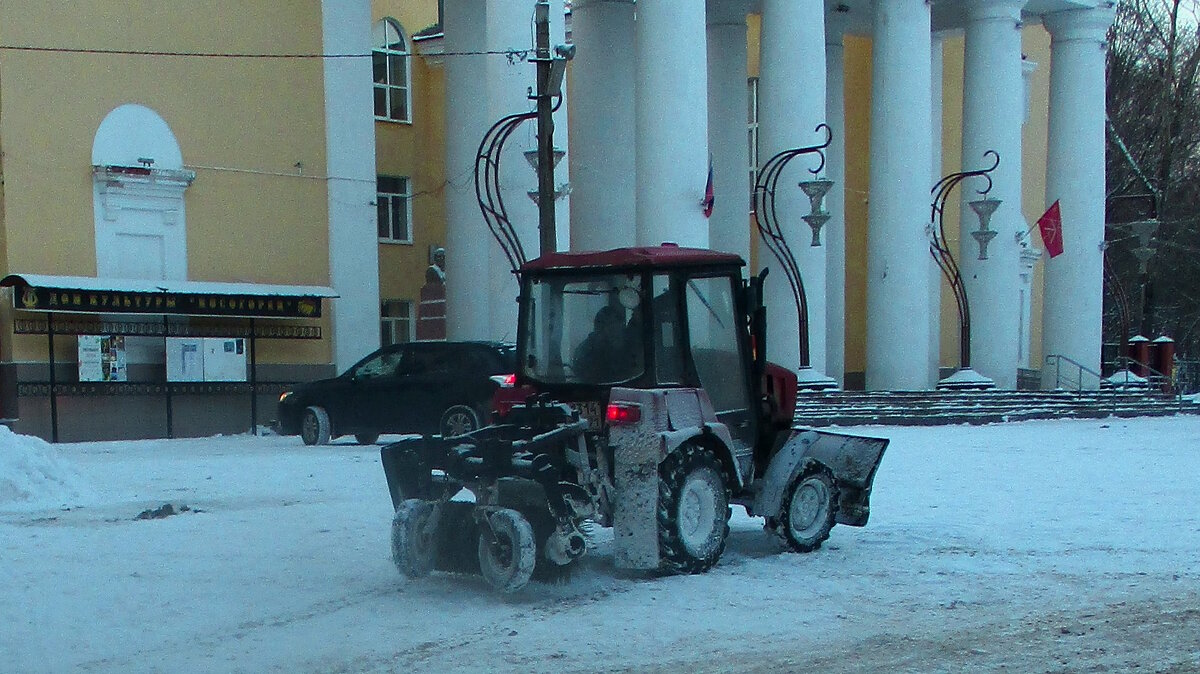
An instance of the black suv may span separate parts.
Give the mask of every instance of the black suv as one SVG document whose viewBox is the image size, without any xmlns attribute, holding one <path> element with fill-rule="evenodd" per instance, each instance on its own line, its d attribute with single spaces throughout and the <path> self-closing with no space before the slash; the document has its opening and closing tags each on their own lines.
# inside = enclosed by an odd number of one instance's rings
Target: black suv
<svg viewBox="0 0 1200 674">
<path fill-rule="evenodd" d="M 488 419 L 492 396 L 505 377 L 515 372 L 515 347 L 510 344 L 482 342 L 416 342 L 387 346 L 369 355 L 338 377 L 295 385 L 284 392 L 279 398 L 278 429 L 284 435 L 299 434 L 307 445 L 326 444 L 333 437 L 352 434 L 361 445 L 375 443 L 380 433 L 417 433 L 450 436 L 463 434 L 481 427 Z"/>
</svg>

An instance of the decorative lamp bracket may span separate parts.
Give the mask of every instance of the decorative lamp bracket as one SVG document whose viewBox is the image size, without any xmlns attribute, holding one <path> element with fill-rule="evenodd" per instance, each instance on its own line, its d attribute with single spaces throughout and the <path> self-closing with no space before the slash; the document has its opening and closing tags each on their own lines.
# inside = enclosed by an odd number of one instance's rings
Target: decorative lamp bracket
<svg viewBox="0 0 1200 674">
<path fill-rule="evenodd" d="M 989 197 L 984 199 L 969 202 L 969 205 L 979 218 L 981 227 L 977 230 L 970 233 L 975 238 L 980 248 L 978 260 L 988 260 L 987 249 L 988 244 L 999 233 L 990 229 L 990 221 L 992 216 L 1001 204 L 1001 200 Z"/>
</svg>

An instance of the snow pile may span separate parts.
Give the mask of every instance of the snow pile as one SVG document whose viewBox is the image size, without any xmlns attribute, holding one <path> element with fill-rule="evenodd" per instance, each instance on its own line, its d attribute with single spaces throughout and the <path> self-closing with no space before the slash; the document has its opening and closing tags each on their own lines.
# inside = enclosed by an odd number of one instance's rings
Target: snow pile
<svg viewBox="0 0 1200 674">
<path fill-rule="evenodd" d="M 1104 380 L 1115 388 L 1144 388 L 1148 386 L 1149 380 L 1136 374 L 1129 370 L 1125 369 L 1117 372 Z"/>
<path fill-rule="evenodd" d="M 86 483 L 74 466 L 62 460 L 53 446 L 40 438 L 16 434 L 7 427 L 0 424 L 0 509 L 32 509 L 65 505 L 89 492 Z"/>
</svg>

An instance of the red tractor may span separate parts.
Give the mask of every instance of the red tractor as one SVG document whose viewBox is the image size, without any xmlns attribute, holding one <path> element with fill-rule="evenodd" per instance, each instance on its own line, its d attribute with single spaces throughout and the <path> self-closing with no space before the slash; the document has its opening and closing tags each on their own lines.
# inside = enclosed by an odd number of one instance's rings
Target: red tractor
<svg viewBox="0 0 1200 674">
<path fill-rule="evenodd" d="M 392 528 L 392 557 L 403 575 L 416 578 L 436 569 L 481 573 L 496 590 L 514 592 L 533 578 L 558 578 L 587 550 L 589 522 L 614 528 L 614 562 L 621 568 L 696 573 L 712 568 L 724 550 L 731 504 L 741 505 L 795 552 L 818 549 L 834 524 L 866 525 L 873 479 L 888 440 L 792 428 L 796 375 L 764 361 L 766 313 L 761 300 L 762 276 L 742 280 L 743 260 L 734 254 L 668 246 L 549 254 L 522 265 L 516 387 L 524 401 L 501 410 L 498 422 L 463 436 L 408 438 L 380 450 L 395 512 Z"/>
</svg>

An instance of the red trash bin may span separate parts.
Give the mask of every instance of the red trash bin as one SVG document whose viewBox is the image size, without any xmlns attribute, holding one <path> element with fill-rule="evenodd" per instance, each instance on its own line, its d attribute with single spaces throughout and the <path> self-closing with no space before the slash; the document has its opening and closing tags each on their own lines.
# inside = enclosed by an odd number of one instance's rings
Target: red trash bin
<svg viewBox="0 0 1200 674">
<path fill-rule="evenodd" d="M 1132 373 L 1141 377 L 1147 377 L 1149 374 L 1146 365 L 1154 366 L 1150 361 L 1150 340 L 1142 335 L 1135 335 L 1129 339 L 1129 356 L 1134 362 L 1130 364 L 1129 368 Z"/>
<path fill-rule="evenodd" d="M 1164 376 L 1164 389 L 1169 391 L 1173 389 L 1173 383 L 1174 377 L 1173 373 L 1175 349 L 1175 344 L 1174 340 L 1166 336 L 1161 336 L 1155 340 L 1152 344 L 1154 348 L 1154 362 L 1150 364 Z"/>
</svg>

